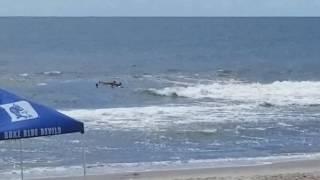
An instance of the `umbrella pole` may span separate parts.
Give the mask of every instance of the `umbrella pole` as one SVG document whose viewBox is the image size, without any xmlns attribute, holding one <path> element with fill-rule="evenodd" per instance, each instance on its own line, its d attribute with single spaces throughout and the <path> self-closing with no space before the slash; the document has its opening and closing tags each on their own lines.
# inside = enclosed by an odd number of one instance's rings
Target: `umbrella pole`
<svg viewBox="0 0 320 180">
<path fill-rule="evenodd" d="M 23 140 L 19 139 L 20 154 L 20 164 L 21 176 L 21 180 L 25 179 L 24 178 L 23 169 L 23 158 L 22 145 L 22 141 Z"/>
<path fill-rule="evenodd" d="M 86 156 L 85 141 L 85 137 L 83 132 L 82 137 L 82 153 L 83 167 L 83 176 L 85 180 L 86 178 L 86 172 L 87 174 L 86 169 Z"/>
</svg>

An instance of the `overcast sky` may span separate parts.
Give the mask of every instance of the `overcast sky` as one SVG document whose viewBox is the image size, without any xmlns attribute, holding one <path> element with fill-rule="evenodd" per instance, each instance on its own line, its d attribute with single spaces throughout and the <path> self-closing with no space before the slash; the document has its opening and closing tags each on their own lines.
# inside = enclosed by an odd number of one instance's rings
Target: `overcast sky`
<svg viewBox="0 0 320 180">
<path fill-rule="evenodd" d="M 0 16 L 320 16 L 320 0 L 0 0 Z"/>
</svg>

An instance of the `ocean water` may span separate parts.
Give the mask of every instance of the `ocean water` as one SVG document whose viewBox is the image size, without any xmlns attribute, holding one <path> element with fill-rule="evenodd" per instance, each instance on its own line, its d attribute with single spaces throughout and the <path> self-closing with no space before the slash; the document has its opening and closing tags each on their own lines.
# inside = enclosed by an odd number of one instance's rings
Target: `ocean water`
<svg viewBox="0 0 320 180">
<path fill-rule="evenodd" d="M 173 168 L 206 167 L 258 164 L 286 160 L 320 158 L 320 70 L 320 33 L 320 18 L 26 18 L 0 18 L 0 82 L 1 88 L 14 92 L 24 97 L 55 108 L 64 113 L 85 123 L 86 131 L 84 138 L 78 134 L 23 140 L 23 155 L 26 177 L 37 177 L 79 175 L 82 165 L 82 140 L 85 144 L 88 173 L 93 174 Z M 0 178 L 15 179 L 19 177 L 19 144 L 15 141 L 2 141 L 0 145 Z M 124 88 L 95 87 L 95 83 L 100 80 L 110 81 L 115 80 L 123 82 Z"/>
</svg>

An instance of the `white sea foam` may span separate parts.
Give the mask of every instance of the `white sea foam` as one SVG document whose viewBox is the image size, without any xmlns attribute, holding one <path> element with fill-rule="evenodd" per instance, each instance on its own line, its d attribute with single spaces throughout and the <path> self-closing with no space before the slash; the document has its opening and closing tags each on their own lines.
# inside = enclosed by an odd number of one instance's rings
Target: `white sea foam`
<svg viewBox="0 0 320 180">
<path fill-rule="evenodd" d="M 22 73 L 20 74 L 19 75 L 19 76 L 24 77 L 29 77 L 29 74 L 27 73 Z"/>
<path fill-rule="evenodd" d="M 267 102 L 271 104 L 278 105 L 290 105 L 294 104 L 299 105 L 313 105 L 320 104 L 320 81 L 303 81 L 299 82 L 291 81 L 277 81 L 269 84 L 253 83 L 237 83 L 231 82 L 222 83 L 200 84 L 186 87 L 178 86 L 172 87 L 168 87 L 161 89 L 149 89 L 149 91 L 157 95 L 164 96 L 174 96 L 191 98 L 198 99 L 207 98 L 220 99 L 249 102 L 258 103 L 263 103 Z"/>
<path fill-rule="evenodd" d="M 43 72 L 44 75 L 53 76 L 61 75 L 63 73 L 60 71 L 55 70 L 53 71 L 49 71 Z"/>
<path fill-rule="evenodd" d="M 297 119 L 297 114 L 289 110 L 279 108 L 265 109 L 274 105 L 278 106 L 299 105 L 309 105 L 320 104 L 320 82 L 313 82 L 309 81 L 299 82 L 294 82 L 287 81 L 283 82 L 276 82 L 269 84 L 232 82 L 207 84 L 205 85 L 201 84 L 187 87 L 168 87 L 163 89 L 153 90 L 156 93 L 168 96 L 175 92 L 179 96 L 194 98 L 213 98 L 211 102 L 206 101 L 198 104 L 181 105 L 177 104 L 173 105 L 166 105 L 139 107 L 110 108 L 108 109 L 84 109 L 66 110 L 62 112 L 75 118 L 84 121 L 89 128 L 100 129 L 126 129 L 161 130 L 181 125 L 197 123 L 212 123 L 245 122 L 251 122 L 256 121 L 263 122 L 275 120 L 276 122 L 279 118 L 300 120 L 304 120 L 309 115 L 304 115 L 304 118 Z M 308 119 L 313 118 L 317 117 L 311 115 Z"/>
<path fill-rule="evenodd" d="M 127 130 L 125 129 L 161 130 L 166 128 L 195 123 L 217 123 L 224 122 L 222 123 L 235 122 L 244 122 L 257 121 L 257 111 L 253 105 L 249 104 L 242 104 L 238 105 L 237 104 L 224 106 L 206 105 L 180 106 L 182 105 L 155 106 L 139 107 L 113 108 L 105 109 L 85 109 L 65 110 L 60 112 L 82 121 L 90 128 L 97 129 L 118 129 Z M 269 121 L 282 115 L 276 111 L 260 113 L 259 116 L 259 121 Z M 208 130 L 202 129 L 202 130 L 206 132 Z"/>
<path fill-rule="evenodd" d="M 46 83 L 37 83 L 37 86 L 46 86 L 48 84 Z"/>
</svg>

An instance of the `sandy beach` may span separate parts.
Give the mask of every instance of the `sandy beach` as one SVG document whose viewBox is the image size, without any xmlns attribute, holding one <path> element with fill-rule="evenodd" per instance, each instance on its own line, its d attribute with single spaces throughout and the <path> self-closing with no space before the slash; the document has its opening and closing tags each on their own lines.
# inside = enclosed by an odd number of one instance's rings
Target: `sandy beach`
<svg viewBox="0 0 320 180">
<path fill-rule="evenodd" d="M 157 180 L 313 180 L 320 179 L 320 160 L 303 160 L 297 161 L 285 162 L 253 166 L 234 167 L 214 168 L 193 169 L 173 170 L 158 171 L 144 172 L 136 172 L 115 174 L 97 175 L 90 175 L 85 178 L 80 176 L 78 177 L 46 178 L 40 180 L 77 180 L 81 179 L 92 180 Z"/>
</svg>

